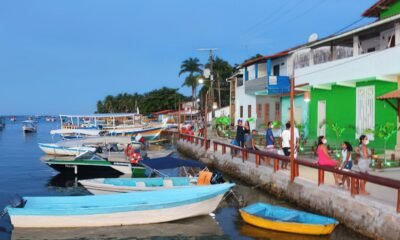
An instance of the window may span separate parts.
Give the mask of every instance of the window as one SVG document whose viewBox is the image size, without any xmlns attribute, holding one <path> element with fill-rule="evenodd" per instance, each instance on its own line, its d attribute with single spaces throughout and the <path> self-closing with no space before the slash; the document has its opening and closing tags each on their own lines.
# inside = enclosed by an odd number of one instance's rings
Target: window
<svg viewBox="0 0 400 240">
<path fill-rule="evenodd" d="M 281 119 L 281 109 L 280 102 L 276 102 L 275 105 L 275 121 L 280 121 Z"/>
<path fill-rule="evenodd" d="M 251 116 L 251 105 L 248 105 L 248 118 L 251 118 L 252 114 Z"/>
<path fill-rule="evenodd" d="M 279 63 L 278 65 L 274 65 L 273 68 L 273 75 L 275 76 L 279 76 L 280 74 L 280 68 Z"/>
<path fill-rule="evenodd" d="M 240 106 L 240 118 L 243 118 L 243 106 Z"/>
<path fill-rule="evenodd" d="M 257 118 L 261 118 L 262 114 L 262 104 L 257 104 Z"/>
<path fill-rule="evenodd" d="M 365 87 L 358 87 L 356 90 L 356 138 L 365 133 L 366 129 L 374 129 L 375 125 L 375 86 L 367 86 Z M 373 134 L 367 136 L 373 141 Z"/>
</svg>

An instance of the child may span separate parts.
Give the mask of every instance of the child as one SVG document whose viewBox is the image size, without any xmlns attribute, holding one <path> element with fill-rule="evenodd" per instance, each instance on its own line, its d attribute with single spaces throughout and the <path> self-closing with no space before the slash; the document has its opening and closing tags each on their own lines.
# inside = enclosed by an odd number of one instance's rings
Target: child
<svg viewBox="0 0 400 240">
<path fill-rule="evenodd" d="M 352 161 L 351 152 L 352 154 L 353 149 L 350 143 L 346 141 L 342 143 L 342 147 L 341 158 L 342 163 L 340 169 L 346 169 L 351 170 L 353 164 Z M 350 188 L 350 180 L 347 176 L 343 176 L 342 179 L 342 183 L 338 184 L 340 185 L 345 184 L 343 183 L 347 182 L 347 187 Z"/>
</svg>

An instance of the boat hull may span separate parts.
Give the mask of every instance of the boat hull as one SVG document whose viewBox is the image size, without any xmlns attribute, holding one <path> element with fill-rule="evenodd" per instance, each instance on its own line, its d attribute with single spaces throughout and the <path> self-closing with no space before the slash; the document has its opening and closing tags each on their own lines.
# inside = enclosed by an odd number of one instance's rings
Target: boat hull
<svg viewBox="0 0 400 240">
<path fill-rule="evenodd" d="M 285 232 L 292 233 L 300 234 L 317 235 L 326 235 L 332 233 L 335 228 L 337 224 L 321 225 L 306 224 L 300 223 L 289 222 L 273 221 L 263 218 L 252 215 L 242 210 L 239 210 L 242 218 L 245 222 L 258 227 L 266 229 Z"/>
<path fill-rule="evenodd" d="M 7 208 L 13 226 L 17 228 L 42 228 L 91 227 L 114 226 L 161 223 L 178 220 L 203 215 L 208 215 L 217 208 L 225 193 L 235 185 L 232 184 L 220 184 L 207 186 L 179 189 L 164 190 L 152 192 L 131 193 L 97 196 L 53 197 L 36 197 L 26 198 L 27 202 L 25 206 L 21 208 Z"/>
<path fill-rule="evenodd" d="M 50 155 L 63 156 L 77 156 L 81 154 L 89 151 L 90 152 L 95 152 L 96 150 L 95 148 L 85 147 L 66 147 L 58 146 L 54 144 L 39 144 L 39 148 L 46 154 Z"/>
<path fill-rule="evenodd" d="M 132 174 L 132 176 L 139 177 L 145 176 L 146 168 L 140 165 L 131 167 L 129 164 L 124 163 L 119 165 L 120 164 L 98 165 L 92 164 L 81 161 L 80 162 L 76 161 L 64 162 L 65 163 L 47 161 L 46 164 L 57 171 L 62 173 L 69 174 L 83 175 L 100 176 L 119 176 L 123 174 Z"/>
</svg>

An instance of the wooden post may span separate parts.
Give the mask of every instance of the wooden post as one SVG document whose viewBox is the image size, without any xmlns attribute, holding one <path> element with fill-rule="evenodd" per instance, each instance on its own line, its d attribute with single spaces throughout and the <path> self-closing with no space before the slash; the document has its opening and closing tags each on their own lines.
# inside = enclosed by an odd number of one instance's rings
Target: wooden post
<svg viewBox="0 0 400 240">
<path fill-rule="evenodd" d="M 256 159 L 256 167 L 258 167 L 260 163 L 260 156 L 257 152 L 255 155 Z"/>
<path fill-rule="evenodd" d="M 398 193 L 397 206 L 397 213 L 400 213 L 400 189 L 398 189 Z"/>
<path fill-rule="evenodd" d="M 324 170 L 322 169 L 318 169 L 318 186 L 321 186 L 319 185 L 324 184 Z"/>
<path fill-rule="evenodd" d="M 294 129 L 295 125 L 294 127 L 294 74 L 291 78 L 290 85 L 290 126 L 291 124 L 290 133 L 291 138 L 290 141 L 290 181 L 293 182 L 295 177 L 295 172 L 294 155 L 295 145 L 294 147 L 295 142 Z"/>
<path fill-rule="evenodd" d="M 246 161 L 245 160 L 245 151 L 243 147 L 240 151 L 242 152 L 242 162 Z"/>
<path fill-rule="evenodd" d="M 207 146 L 207 136 L 208 120 L 208 90 L 205 96 L 205 113 L 204 132 L 203 134 L 205 143 L 204 146 L 205 144 L 205 148 L 206 150 L 208 149 Z"/>
<path fill-rule="evenodd" d="M 222 154 L 225 154 L 226 152 L 226 145 L 222 145 Z"/>
<path fill-rule="evenodd" d="M 279 169 L 279 160 L 276 158 L 274 158 L 274 172 L 278 171 Z"/>
<path fill-rule="evenodd" d="M 218 151 L 217 150 L 218 145 L 217 144 L 216 142 L 213 142 L 214 148 L 214 152 Z"/>
</svg>

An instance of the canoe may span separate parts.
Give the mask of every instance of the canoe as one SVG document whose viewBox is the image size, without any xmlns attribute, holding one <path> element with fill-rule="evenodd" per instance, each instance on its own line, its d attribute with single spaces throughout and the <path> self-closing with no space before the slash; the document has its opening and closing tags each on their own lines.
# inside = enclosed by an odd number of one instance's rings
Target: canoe
<svg viewBox="0 0 400 240">
<path fill-rule="evenodd" d="M 245 222 L 258 227 L 278 231 L 301 234 L 320 235 L 324 235 L 332 233 L 338 223 L 335 219 L 302 211 L 285 208 L 262 203 L 255 203 L 239 210 L 242 217 Z"/>
<path fill-rule="evenodd" d="M 13 226 L 17 228 L 43 228 L 66 227 L 90 227 L 113 226 L 157 223 L 166 222 L 203 215 L 208 215 L 217 208 L 225 193 L 229 191 L 235 184 L 225 183 L 223 184 L 209 185 L 190 188 L 177 188 L 155 191 L 148 191 L 103 195 L 76 196 L 44 197 L 26 197 L 21 202 L 26 204 L 21 204 L 14 207 L 9 206 L 6 208 L 10 216 Z"/>
<path fill-rule="evenodd" d="M 97 148 L 91 147 L 86 147 L 82 146 L 76 147 L 72 147 L 62 146 L 57 144 L 39 143 L 38 144 L 39 148 L 45 153 L 49 155 L 66 156 L 77 156 L 83 153 L 88 152 L 95 152 Z"/>
<path fill-rule="evenodd" d="M 176 188 L 191 187 L 196 186 L 197 178 L 183 177 L 158 177 L 156 178 L 100 178 L 84 180 L 79 180 L 79 183 L 84 187 L 91 193 L 95 195 L 99 194 L 103 194 L 122 193 L 136 191 L 152 191 L 166 189 Z"/>
</svg>

